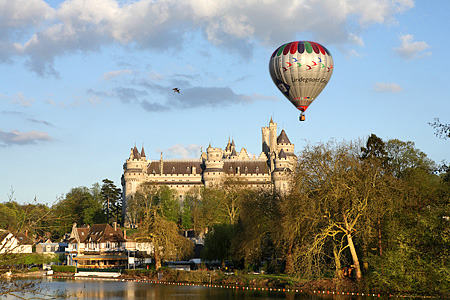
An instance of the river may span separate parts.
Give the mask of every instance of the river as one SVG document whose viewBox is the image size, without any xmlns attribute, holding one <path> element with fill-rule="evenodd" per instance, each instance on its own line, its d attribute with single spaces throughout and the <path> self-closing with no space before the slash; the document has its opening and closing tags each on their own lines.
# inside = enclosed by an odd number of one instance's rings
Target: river
<svg viewBox="0 0 450 300">
<path fill-rule="evenodd" d="M 100 280 L 78 279 L 63 279 L 49 278 L 36 280 L 37 284 L 46 295 L 53 295 L 57 298 L 50 299 L 100 299 L 117 300 L 124 299 L 137 300 L 141 299 L 196 300 L 214 299 L 221 300 L 227 299 L 248 300 L 285 299 L 291 300 L 298 299 L 302 300 L 311 299 L 342 299 L 346 300 L 355 299 L 380 299 L 372 296 L 371 297 L 332 295 L 321 295 L 309 293 L 253 290 L 218 287 L 213 287 L 190 285 L 162 284 L 145 282 L 123 281 Z M 1 299 L 19 299 L 11 296 Z M 21 295 L 30 298 L 31 294 L 27 295 Z"/>
</svg>

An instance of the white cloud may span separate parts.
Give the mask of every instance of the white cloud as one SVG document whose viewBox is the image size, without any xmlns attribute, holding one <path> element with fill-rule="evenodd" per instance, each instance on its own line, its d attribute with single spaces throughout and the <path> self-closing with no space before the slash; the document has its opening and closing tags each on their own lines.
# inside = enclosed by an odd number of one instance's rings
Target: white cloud
<svg viewBox="0 0 450 300">
<path fill-rule="evenodd" d="M 158 1 L 144 0 L 128 1 L 106 0 L 64 0 L 57 9 L 52 9 L 43 0 L 0 0 L 0 11 L 8 11 L 8 16 L 21 15 L 16 21 L 11 17 L 0 23 L 0 33 L 27 29 L 29 38 L 26 42 L 11 35 L 5 35 L 4 53 L 0 53 L 0 60 L 6 61 L 13 54 L 23 55 L 29 58 L 27 66 L 37 74 L 58 76 L 53 64 L 55 57 L 78 51 L 93 51 L 114 43 L 129 44 L 146 49 L 166 50 L 183 44 L 183 38 L 189 37 L 188 32 L 202 32 L 211 43 L 230 49 L 250 57 L 255 43 L 274 47 L 288 40 L 292 40 L 300 33 L 306 33 L 319 42 L 334 43 L 350 43 L 360 46 L 364 45 L 361 37 L 349 31 L 360 32 L 367 26 L 376 23 L 388 23 L 395 19 L 396 15 L 414 7 L 413 0 L 343 0 L 337 1 L 321 0 L 311 1 L 285 0 L 282 6 L 277 0 L 240 0 L 218 1 L 196 0 L 162 0 Z M 35 6 L 24 5 L 28 2 Z"/>
<path fill-rule="evenodd" d="M 361 0 L 351 0 L 342 2 L 338 6 L 338 10 L 344 8 L 342 7 L 347 7 L 349 14 L 354 14 L 359 16 L 359 20 L 360 24 L 365 25 L 376 23 L 383 23 L 392 21 L 395 14 L 403 13 L 405 11 L 414 7 L 414 0 L 396 0 L 392 1 L 386 0 L 377 0 L 373 1 Z"/>
<path fill-rule="evenodd" d="M 412 59 L 421 57 L 431 55 L 431 52 L 424 52 L 425 50 L 429 48 L 429 46 L 426 42 L 422 41 L 413 41 L 415 36 L 408 34 L 404 35 L 403 34 L 400 38 L 401 43 L 400 47 L 397 47 L 393 49 L 401 56 L 406 59 Z"/>
<path fill-rule="evenodd" d="M 49 136 L 49 134 L 45 132 L 34 131 L 24 132 L 19 132 L 18 130 L 14 130 L 7 132 L 0 130 L 0 146 L 2 147 L 15 145 L 34 144 L 38 142 L 49 141 L 53 141 L 53 138 Z"/>
<path fill-rule="evenodd" d="M 123 70 L 111 71 L 103 74 L 103 80 L 105 80 L 107 81 L 113 78 L 119 77 L 120 76 L 124 74 L 130 74 L 134 71 L 127 69 Z"/>
<path fill-rule="evenodd" d="M 397 93 L 403 91 L 402 87 L 400 85 L 393 83 L 383 83 L 377 82 L 379 83 L 375 83 L 374 87 L 374 91 L 379 92 L 384 92 Z"/>
<path fill-rule="evenodd" d="M 32 98 L 28 98 L 24 96 L 22 92 L 18 92 L 15 96 L 14 94 L 13 101 L 12 99 L 11 103 L 16 104 L 23 107 L 31 106 L 32 104 L 35 100 Z"/>
<path fill-rule="evenodd" d="M 5 34 L 19 31 L 23 33 L 29 26 L 37 26 L 49 19 L 53 18 L 55 12 L 48 4 L 41 0 L 16 0 L 12 1 L 8 0 L 0 0 L 0 34 L 1 32 L 0 39 L 5 38 Z"/>
<path fill-rule="evenodd" d="M 186 146 L 180 143 L 172 146 L 166 149 L 156 149 L 157 152 L 162 152 L 164 157 L 171 158 L 180 158 L 184 159 L 189 158 L 194 158 L 196 159 L 200 157 L 200 153 L 202 146 L 200 145 L 191 144 Z"/>
</svg>

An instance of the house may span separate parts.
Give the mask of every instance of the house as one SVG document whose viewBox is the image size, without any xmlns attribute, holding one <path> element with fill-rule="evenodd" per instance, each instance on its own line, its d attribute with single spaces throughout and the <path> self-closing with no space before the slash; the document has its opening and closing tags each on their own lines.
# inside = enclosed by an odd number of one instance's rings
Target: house
<svg viewBox="0 0 450 300">
<path fill-rule="evenodd" d="M 5 230 L 0 230 L 0 254 L 11 253 L 32 253 L 32 248 L 33 242 L 31 238 L 26 234 L 14 234 L 10 232 Z"/>
<path fill-rule="evenodd" d="M 68 265 L 74 265 L 80 268 L 118 268 L 126 266 L 128 258 L 125 246 L 125 240 L 121 229 L 117 227 L 116 222 L 112 226 L 108 224 L 96 224 L 91 227 L 87 226 L 78 227 L 74 222 L 66 250 Z"/>
<path fill-rule="evenodd" d="M 61 242 L 59 243 L 44 242 L 42 243 L 38 243 L 36 246 L 36 253 L 45 254 L 54 254 L 58 255 L 61 254 L 65 254 L 65 251 L 68 245 L 69 244 Z"/>
</svg>

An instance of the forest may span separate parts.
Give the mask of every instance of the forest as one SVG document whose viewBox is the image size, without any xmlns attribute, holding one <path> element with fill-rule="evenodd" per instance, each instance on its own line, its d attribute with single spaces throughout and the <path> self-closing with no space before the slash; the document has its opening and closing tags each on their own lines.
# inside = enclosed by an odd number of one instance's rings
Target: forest
<svg viewBox="0 0 450 300">
<path fill-rule="evenodd" d="M 373 134 L 366 141 L 342 142 L 332 141 L 307 146 L 297 153 L 298 163 L 290 177 L 292 181 L 290 191 L 283 194 L 271 189 L 249 189 L 243 180 L 226 178 L 219 187 L 192 189 L 181 203 L 175 190 L 144 183 L 128 205 L 129 219 L 137 228 L 133 230 L 135 239 L 150 241 L 165 251 L 155 253 L 158 268 L 163 260 L 188 258 L 193 256 L 193 243 L 183 237 L 184 230 L 191 230 L 204 238 L 204 247 L 201 253 L 202 260 L 218 262 L 220 266 L 239 270 L 281 274 L 308 279 L 330 278 L 338 282 L 350 281 L 364 289 L 388 292 L 401 292 L 428 295 L 450 295 L 450 169 L 444 161 L 437 165 L 412 143 L 393 139 L 385 141 Z M 56 241 L 70 231 L 72 224 L 121 223 L 121 193 L 111 180 L 105 179 L 101 185 L 97 183 L 90 188 L 80 187 L 73 188 L 50 207 L 38 203 L 18 204 L 11 189 L 8 202 L 0 204 L 0 228 L 18 232 L 26 230 L 35 237 L 44 236 Z"/>
</svg>

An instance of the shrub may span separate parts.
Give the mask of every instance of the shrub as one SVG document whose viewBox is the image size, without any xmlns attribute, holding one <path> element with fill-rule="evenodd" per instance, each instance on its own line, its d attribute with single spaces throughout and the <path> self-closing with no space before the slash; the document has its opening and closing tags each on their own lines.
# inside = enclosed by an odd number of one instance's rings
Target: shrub
<svg viewBox="0 0 450 300">
<path fill-rule="evenodd" d="M 74 266 L 56 265 L 52 265 L 52 267 L 51 267 L 54 272 L 64 272 L 75 273 L 76 271 L 76 267 Z"/>
</svg>

